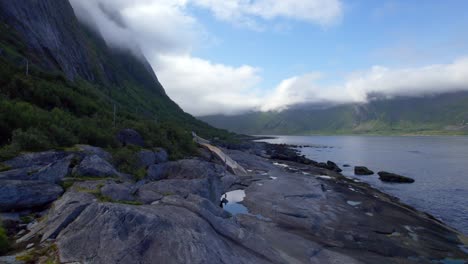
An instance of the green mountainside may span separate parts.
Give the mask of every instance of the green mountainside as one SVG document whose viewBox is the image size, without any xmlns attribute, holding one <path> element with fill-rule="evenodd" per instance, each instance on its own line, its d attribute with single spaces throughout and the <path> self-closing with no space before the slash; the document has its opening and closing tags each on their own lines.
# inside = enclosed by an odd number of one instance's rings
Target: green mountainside
<svg viewBox="0 0 468 264">
<path fill-rule="evenodd" d="M 141 133 L 150 146 L 166 147 L 174 158 L 191 152 L 194 148 L 191 138 L 191 130 L 205 137 L 229 138 L 233 135 L 222 130 L 215 129 L 186 113 L 168 97 L 151 68 L 142 55 L 135 55 L 128 51 L 109 48 L 101 36 L 78 22 L 68 1 L 43 0 L 39 1 L 19 0 L 0 0 L 0 160 L 11 157 L 22 151 L 32 151 L 70 146 L 81 143 L 105 147 L 116 147 L 115 133 L 123 128 L 132 128 Z M 114 122 L 114 108 L 116 113 Z"/>
<path fill-rule="evenodd" d="M 273 134 L 296 135 L 319 134 L 431 134 L 468 134 L 468 92 L 457 92 L 423 97 L 402 97 L 390 99 L 378 99 L 365 104 L 351 104 L 322 108 L 304 106 L 292 108 L 279 112 L 254 112 L 233 116 L 223 116 L 219 115 L 199 117 L 213 126 L 240 133 L 253 134 Z"/>
</svg>

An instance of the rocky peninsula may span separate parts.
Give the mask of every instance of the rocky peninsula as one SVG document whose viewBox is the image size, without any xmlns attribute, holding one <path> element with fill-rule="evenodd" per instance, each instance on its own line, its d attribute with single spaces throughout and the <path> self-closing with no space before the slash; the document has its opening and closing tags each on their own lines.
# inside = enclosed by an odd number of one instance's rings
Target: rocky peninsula
<svg viewBox="0 0 468 264">
<path fill-rule="evenodd" d="M 320 164 L 301 156 L 287 146 L 246 141 L 242 144 L 226 144 L 216 141 L 210 142 L 195 138 L 199 145 L 198 156 L 170 162 L 163 150 L 143 149 L 136 154 L 145 173 L 143 179 L 119 172 L 113 165 L 113 155 L 97 147 L 81 145 L 67 151 L 52 151 L 25 154 L 2 163 L 3 170 L 0 174 L 0 199 L 1 217 L 14 241 L 11 251 L 1 258 L 0 263 L 378 263 L 463 263 L 468 260 L 467 238 L 433 217 L 401 203 L 397 199 L 372 188 L 367 184 L 343 177 L 333 162 Z M 243 190 L 245 196 L 239 204 L 247 210 L 242 213 L 230 212 L 219 206 L 224 194 L 235 190 Z"/>
</svg>

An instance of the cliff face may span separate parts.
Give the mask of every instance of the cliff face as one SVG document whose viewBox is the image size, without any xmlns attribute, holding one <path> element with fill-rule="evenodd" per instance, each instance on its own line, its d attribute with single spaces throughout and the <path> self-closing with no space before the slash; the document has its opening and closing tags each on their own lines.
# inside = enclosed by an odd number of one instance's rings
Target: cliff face
<svg viewBox="0 0 468 264">
<path fill-rule="evenodd" d="M 106 85 L 112 85 L 123 86 L 127 82 L 139 85 L 150 91 L 163 95 L 164 91 L 149 64 L 142 58 L 137 58 L 130 54 L 109 48 L 99 35 L 86 28 L 76 19 L 73 9 L 67 0 L 0 0 L 0 21 L 8 25 L 18 32 L 28 50 L 27 59 L 34 64 L 38 65 L 45 69 L 63 72 L 68 79 L 82 78 L 91 82 L 96 82 Z"/>
</svg>

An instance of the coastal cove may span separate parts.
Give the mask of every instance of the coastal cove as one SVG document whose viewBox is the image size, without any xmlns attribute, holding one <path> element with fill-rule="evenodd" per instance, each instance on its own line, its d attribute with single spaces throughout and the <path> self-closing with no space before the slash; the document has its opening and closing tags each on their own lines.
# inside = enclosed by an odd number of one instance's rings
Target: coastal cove
<svg viewBox="0 0 468 264">
<path fill-rule="evenodd" d="M 261 141 L 278 144 L 282 143 L 301 146 L 306 146 L 297 149 L 306 157 L 319 162 L 334 161 L 343 169 L 342 175 L 363 181 L 380 190 L 396 197 L 402 201 L 422 211 L 427 212 L 457 229 L 463 233 L 468 234 L 468 137 L 460 136 L 413 136 L 409 137 L 399 136 L 272 136 L 272 139 L 262 139 Z M 376 174 L 369 176 L 360 176 L 354 175 L 354 166 L 366 166 L 375 172 L 384 170 L 408 176 L 416 180 L 414 184 L 393 184 L 381 182 Z"/>
</svg>

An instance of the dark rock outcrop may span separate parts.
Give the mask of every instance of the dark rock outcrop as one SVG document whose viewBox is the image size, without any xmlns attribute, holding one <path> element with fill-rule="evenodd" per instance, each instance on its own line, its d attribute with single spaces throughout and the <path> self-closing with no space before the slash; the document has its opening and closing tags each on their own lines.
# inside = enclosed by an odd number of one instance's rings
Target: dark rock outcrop
<svg viewBox="0 0 468 264">
<path fill-rule="evenodd" d="M 328 166 L 326 168 L 333 171 L 338 172 L 342 172 L 342 169 L 340 168 L 339 167 L 337 164 L 331 161 L 327 161 L 326 165 Z"/>
<path fill-rule="evenodd" d="M 380 171 L 382 172 L 378 172 L 379 178 L 380 180 L 385 182 L 400 183 L 413 183 L 415 180 L 411 178 L 393 173 L 386 172 L 384 171 Z"/>
<path fill-rule="evenodd" d="M 373 175 L 374 173 L 373 171 L 364 166 L 355 166 L 354 169 L 354 174 L 357 175 Z"/>
<path fill-rule="evenodd" d="M 110 163 L 96 155 L 90 155 L 92 156 L 87 156 L 82 160 L 80 164 L 73 169 L 73 175 L 81 177 L 113 177 L 120 176 L 120 174 Z"/>
<path fill-rule="evenodd" d="M 145 144 L 144 140 L 140 134 L 136 131 L 133 129 L 124 129 L 120 131 L 119 131 L 117 135 L 117 139 L 123 146 L 132 145 L 143 147 L 145 146 Z"/>
<path fill-rule="evenodd" d="M 5 180 L 0 180 L 0 211 L 4 211 L 24 209 L 40 207 L 44 206 L 54 201 L 62 194 L 63 190 L 59 185 L 38 181 L 27 181 Z"/>
</svg>

